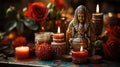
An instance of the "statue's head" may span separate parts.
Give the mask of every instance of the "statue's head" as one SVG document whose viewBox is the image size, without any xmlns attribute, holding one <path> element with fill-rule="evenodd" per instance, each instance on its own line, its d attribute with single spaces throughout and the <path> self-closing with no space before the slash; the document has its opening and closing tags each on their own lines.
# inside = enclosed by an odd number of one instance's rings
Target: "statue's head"
<svg viewBox="0 0 120 67">
<path fill-rule="evenodd" d="M 81 5 L 77 7 L 75 11 L 74 17 L 76 22 L 82 22 L 80 23 L 84 22 L 87 22 L 89 18 L 88 19 L 89 14 L 88 16 L 88 11 L 86 7 L 82 5 Z"/>
</svg>

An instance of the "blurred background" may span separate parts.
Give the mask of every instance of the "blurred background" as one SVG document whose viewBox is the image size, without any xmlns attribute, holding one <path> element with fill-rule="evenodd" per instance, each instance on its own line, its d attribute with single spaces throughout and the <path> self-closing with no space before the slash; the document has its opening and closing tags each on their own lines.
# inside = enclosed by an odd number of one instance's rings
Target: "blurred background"
<svg viewBox="0 0 120 67">
<path fill-rule="evenodd" d="M 63 14 L 66 18 L 67 16 L 67 19 L 72 19 L 74 12 L 74 11 L 78 5 L 82 5 L 81 4 L 86 6 L 89 10 L 89 11 L 91 15 L 93 15 L 91 14 L 96 12 L 96 4 L 99 4 L 100 8 L 100 12 L 104 13 L 105 14 L 109 13 L 107 12 L 111 12 L 117 14 L 118 14 L 118 19 L 120 16 L 119 12 L 120 14 L 120 0 L 64 0 L 64 1 L 66 5 L 66 9 L 65 9 Z M 6 9 L 10 6 L 15 6 L 17 10 L 23 9 L 23 8 L 28 6 L 28 2 L 29 3 L 37 1 L 43 2 L 47 5 L 50 1 L 51 3 L 51 0 L 0 0 L 0 32 L 3 32 L 4 30 L 4 26 L 8 20 L 7 21 L 8 17 L 7 19 L 5 15 L 6 13 Z"/>
</svg>

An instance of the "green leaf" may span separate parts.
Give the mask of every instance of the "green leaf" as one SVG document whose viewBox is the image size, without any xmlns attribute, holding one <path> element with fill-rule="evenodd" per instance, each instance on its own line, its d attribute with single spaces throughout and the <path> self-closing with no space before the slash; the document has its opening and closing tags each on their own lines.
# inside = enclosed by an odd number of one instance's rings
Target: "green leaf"
<svg viewBox="0 0 120 67">
<path fill-rule="evenodd" d="M 12 30 L 17 26 L 17 22 L 15 21 L 11 21 L 7 23 L 5 27 L 7 29 L 4 29 L 8 32 Z"/>
<path fill-rule="evenodd" d="M 15 18 L 17 14 L 17 11 L 16 11 L 14 6 L 10 6 L 6 11 L 6 17 Z"/>
<path fill-rule="evenodd" d="M 0 39 L 2 39 L 7 36 L 8 36 L 8 32 L 2 32 L 4 33 L 0 33 Z"/>
<path fill-rule="evenodd" d="M 1 33 L 0 31 L 0 39 L 4 38 L 4 34 L 6 33 Z"/>
<path fill-rule="evenodd" d="M 17 24 L 17 30 L 21 32 L 23 32 L 24 28 L 24 25 L 22 21 L 19 21 Z"/>
<path fill-rule="evenodd" d="M 47 8 L 49 9 L 53 8 L 53 4 L 52 3 L 48 3 Z"/>
<path fill-rule="evenodd" d="M 94 46 L 97 47 L 101 47 L 101 46 L 103 42 L 102 40 L 97 40 L 94 42 Z"/>
<path fill-rule="evenodd" d="M 26 26 L 30 29 L 32 30 L 36 30 L 40 27 L 31 19 L 25 18 L 27 19 L 21 20 L 24 22 L 25 26 Z"/>
</svg>

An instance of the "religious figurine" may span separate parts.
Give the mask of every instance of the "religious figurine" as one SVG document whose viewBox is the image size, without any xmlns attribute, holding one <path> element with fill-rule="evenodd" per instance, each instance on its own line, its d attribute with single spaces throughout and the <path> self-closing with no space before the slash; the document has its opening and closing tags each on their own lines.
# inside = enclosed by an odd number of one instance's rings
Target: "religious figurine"
<svg viewBox="0 0 120 67">
<path fill-rule="evenodd" d="M 66 32 L 66 36 L 67 44 L 70 44 L 73 49 L 80 49 L 80 46 L 83 46 L 83 48 L 86 48 L 90 46 L 89 44 L 90 44 L 91 31 L 94 31 L 92 24 L 90 21 L 90 18 L 88 10 L 85 6 L 81 5 L 77 7 L 75 11 L 74 17 L 70 23 L 69 22 L 68 28 Z"/>
</svg>

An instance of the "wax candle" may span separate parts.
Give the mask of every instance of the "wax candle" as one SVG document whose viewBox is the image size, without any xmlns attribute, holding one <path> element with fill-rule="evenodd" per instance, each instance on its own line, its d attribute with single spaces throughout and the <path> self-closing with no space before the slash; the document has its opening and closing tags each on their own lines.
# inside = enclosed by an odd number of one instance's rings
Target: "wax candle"
<svg viewBox="0 0 120 67">
<path fill-rule="evenodd" d="M 24 59 L 29 57 L 29 47 L 25 46 L 19 46 L 21 47 L 17 47 L 15 48 L 16 56 L 17 59 Z"/>
<path fill-rule="evenodd" d="M 97 36 L 101 34 L 102 33 L 103 25 L 103 13 L 99 13 L 99 5 L 97 3 L 96 9 L 96 13 L 93 13 L 92 16 L 92 21 L 94 24 L 95 29 L 95 33 Z"/>
<path fill-rule="evenodd" d="M 73 58 L 72 62 L 75 63 L 86 63 L 87 62 L 88 52 L 87 50 L 83 49 L 83 45 L 82 47 L 81 45 L 80 50 L 73 50 L 72 53 L 72 60 Z"/>
<path fill-rule="evenodd" d="M 72 56 L 78 58 L 84 58 L 88 57 L 88 51 L 84 49 L 83 50 L 83 46 L 81 46 L 80 50 L 73 50 L 72 52 Z"/>
<path fill-rule="evenodd" d="M 57 33 L 53 34 L 53 38 L 56 39 L 60 39 L 64 38 L 64 33 L 60 33 L 60 27 L 58 27 Z"/>
</svg>

